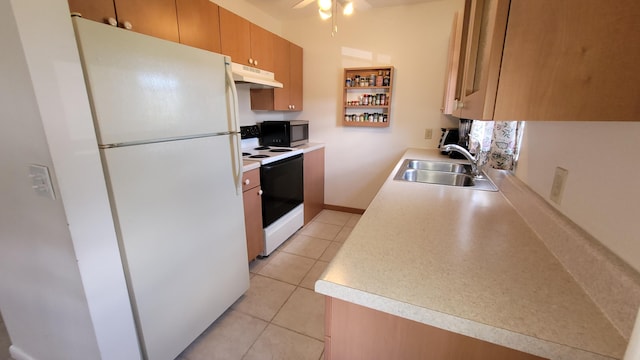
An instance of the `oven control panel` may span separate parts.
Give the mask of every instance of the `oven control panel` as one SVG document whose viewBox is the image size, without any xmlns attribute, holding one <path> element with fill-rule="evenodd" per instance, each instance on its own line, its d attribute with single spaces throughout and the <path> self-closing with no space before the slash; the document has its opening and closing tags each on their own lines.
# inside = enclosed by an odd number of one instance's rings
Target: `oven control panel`
<svg viewBox="0 0 640 360">
<path fill-rule="evenodd" d="M 252 125 L 250 126 L 242 126 L 240 127 L 241 139 L 255 138 L 259 138 L 261 134 L 259 125 Z"/>
</svg>

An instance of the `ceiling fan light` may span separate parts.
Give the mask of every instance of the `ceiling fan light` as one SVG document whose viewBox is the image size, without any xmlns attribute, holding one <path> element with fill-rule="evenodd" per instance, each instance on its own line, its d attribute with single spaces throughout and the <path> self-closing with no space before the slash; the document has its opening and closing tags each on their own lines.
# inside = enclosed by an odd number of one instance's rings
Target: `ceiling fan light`
<svg viewBox="0 0 640 360">
<path fill-rule="evenodd" d="M 319 9 L 319 14 L 322 20 L 326 20 L 330 18 L 331 18 L 332 14 L 329 12 L 325 11 L 321 9 Z"/>
<path fill-rule="evenodd" d="M 318 0 L 318 5 L 321 11 L 327 11 L 331 9 L 332 5 L 332 0 Z"/>
<path fill-rule="evenodd" d="M 346 4 L 343 9 L 343 14 L 345 15 L 349 15 L 353 14 L 354 9 L 353 4 L 353 2 L 349 1 L 351 2 L 346 3 Z"/>
</svg>

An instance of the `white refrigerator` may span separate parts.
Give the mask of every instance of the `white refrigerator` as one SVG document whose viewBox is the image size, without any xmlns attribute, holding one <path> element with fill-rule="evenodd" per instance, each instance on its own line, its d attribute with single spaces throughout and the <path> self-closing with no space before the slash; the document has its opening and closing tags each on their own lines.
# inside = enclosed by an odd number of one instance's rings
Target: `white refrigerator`
<svg viewBox="0 0 640 360">
<path fill-rule="evenodd" d="M 237 96 L 230 70 L 231 59 L 224 56 L 75 17 L 74 24 L 88 91 L 125 273 L 143 357 L 152 360 L 173 359 L 248 289 L 249 283 L 241 185 L 242 162 L 240 152 L 237 113 Z"/>
</svg>

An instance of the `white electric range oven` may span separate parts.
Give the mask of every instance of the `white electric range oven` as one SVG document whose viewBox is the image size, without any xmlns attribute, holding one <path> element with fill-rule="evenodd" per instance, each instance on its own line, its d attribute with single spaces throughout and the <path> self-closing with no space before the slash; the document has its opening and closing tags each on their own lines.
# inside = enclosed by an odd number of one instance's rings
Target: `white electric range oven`
<svg viewBox="0 0 640 360">
<path fill-rule="evenodd" d="M 261 146 L 259 142 L 260 131 L 258 125 L 241 127 L 241 144 L 243 160 L 260 162 L 260 179 L 262 192 L 262 214 L 265 244 L 262 256 L 268 256 L 279 246 L 304 225 L 303 185 L 303 151 L 300 149 L 283 147 Z"/>
</svg>

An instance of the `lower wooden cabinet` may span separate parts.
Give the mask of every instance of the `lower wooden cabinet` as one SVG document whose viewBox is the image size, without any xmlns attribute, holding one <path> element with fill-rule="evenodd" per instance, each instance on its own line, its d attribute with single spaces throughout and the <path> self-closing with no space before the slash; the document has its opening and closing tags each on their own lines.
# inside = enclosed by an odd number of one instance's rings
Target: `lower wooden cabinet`
<svg viewBox="0 0 640 360">
<path fill-rule="evenodd" d="M 262 191 L 260 185 L 260 172 L 258 168 L 244 173 L 243 178 L 243 197 L 246 235 L 248 260 L 251 261 L 264 251 L 264 239 L 262 217 L 262 206 L 261 197 Z"/>
<path fill-rule="evenodd" d="M 543 360 L 543 358 L 448 331 L 330 297 L 326 297 L 325 318 L 325 360 L 406 359 L 434 359 L 445 360 L 454 359 L 477 360 Z"/>
<path fill-rule="evenodd" d="M 305 225 L 311 221 L 317 214 L 321 212 L 324 207 L 324 184 L 325 152 L 323 147 L 322 148 L 305 153 L 304 156 L 303 174 L 304 182 L 304 223 Z"/>
</svg>

